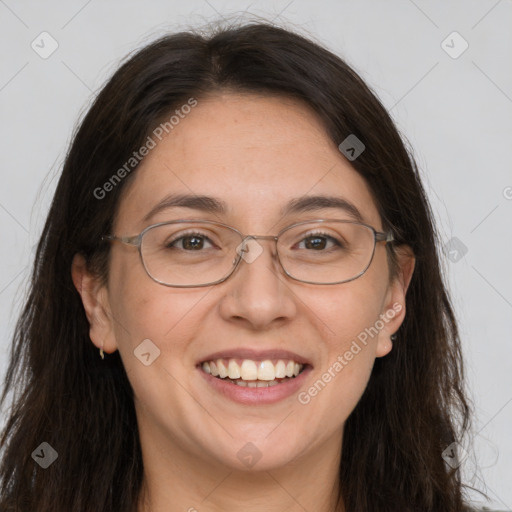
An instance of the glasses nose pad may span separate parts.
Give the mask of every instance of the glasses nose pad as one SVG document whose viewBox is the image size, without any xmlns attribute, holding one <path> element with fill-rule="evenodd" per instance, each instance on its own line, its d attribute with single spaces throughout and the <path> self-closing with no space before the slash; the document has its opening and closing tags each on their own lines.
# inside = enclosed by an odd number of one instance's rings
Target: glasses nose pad
<svg viewBox="0 0 512 512">
<path fill-rule="evenodd" d="M 241 257 L 245 262 L 250 263 L 254 262 L 263 252 L 263 247 L 252 236 L 247 237 L 237 246 L 236 251 L 237 255 Z M 237 258 L 233 259 L 233 264 L 236 262 Z"/>
</svg>

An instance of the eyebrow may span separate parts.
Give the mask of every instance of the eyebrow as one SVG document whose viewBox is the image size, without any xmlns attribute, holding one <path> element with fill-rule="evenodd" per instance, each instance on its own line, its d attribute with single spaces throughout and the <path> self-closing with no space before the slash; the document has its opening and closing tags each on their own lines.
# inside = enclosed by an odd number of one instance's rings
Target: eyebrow
<svg viewBox="0 0 512 512">
<path fill-rule="evenodd" d="M 280 214 L 283 216 L 299 213 L 327 209 L 338 209 L 342 210 L 358 222 L 363 222 L 363 217 L 357 207 L 347 200 L 343 198 L 335 196 L 316 195 L 314 196 L 305 196 L 290 200 L 281 210 Z M 179 207 L 193 209 L 207 213 L 222 215 L 227 213 L 228 207 L 224 201 L 214 197 L 203 195 L 175 194 L 171 194 L 158 203 L 144 216 L 143 221 L 146 222 L 162 210 Z"/>
</svg>

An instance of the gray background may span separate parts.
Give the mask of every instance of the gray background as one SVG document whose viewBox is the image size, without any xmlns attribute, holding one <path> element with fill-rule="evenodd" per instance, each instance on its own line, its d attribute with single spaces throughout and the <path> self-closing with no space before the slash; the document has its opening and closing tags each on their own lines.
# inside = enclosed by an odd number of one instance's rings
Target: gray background
<svg viewBox="0 0 512 512">
<path fill-rule="evenodd" d="M 512 115 L 512 4 L 510 0 L 454 1 L 411 0 L 377 1 L 312 1 L 299 0 L 240 2 L 218 0 L 168 1 L 30 1 L 0 0 L 0 66 L 1 160 L 0 215 L 2 248 L 0 258 L 0 378 L 5 372 L 10 338 L 26 286 L 31 260 L 74 126 L 108 76 L 115 70 L 121 57 L 169 30 L 187 29 L 223 17 L 248 19 L 257 16 L 314 37 L 345 58 L 374 89 L 413 148 L 445 243 L 449 244 L 443 258 L 460 325 L 467 366 L 469 387 L 476 411 L 474 431 L 466 446 L 475 446 L 463 463 L 465 482 L 489 493 L 496 508 L 512 510 L 512 437 L 512 366 L 511 359 L 512 277 L 511 266 L 512 173 L 511 169 Z M 31 43 L 50 48 L 49 36 L 38 36 L 45 30 L 57 41 L 58 49 L 45 60 L 31 48 Z"/>
</svg>

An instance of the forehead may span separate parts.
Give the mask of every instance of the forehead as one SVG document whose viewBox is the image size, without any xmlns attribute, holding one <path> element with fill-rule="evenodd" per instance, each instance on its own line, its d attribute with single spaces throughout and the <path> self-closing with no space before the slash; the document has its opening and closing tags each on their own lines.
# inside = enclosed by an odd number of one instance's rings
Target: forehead
<svg viewBox="0 0 512 512">
<path fill-rule="evenodd" d="M 147 214 L 163 199 L 171 194 L 215 197 L 222 200 L 226 207 L 225 212 L 212 218 L 261 232 L 280 222 L 294 219 L 283 218 L 283 207 L 291 201 L 308 196 L 327 195 L 331 197 L 340 197 L 354 204 L 361 213 L 364 221 L 380 228 L 380 219 L 368 185 L 341 154 L 336 145 L 328 136 L 321 122 L 312 110 L 297 100 L 280 97 L 223 93 L 198 100 L 197 106 L 181 118 L 161 140 L 153 136 L 156 144 L 144 158 L 123 193 L 116 221 L 116 231 L 142 229 L 148 224 Z M 172 212 L 173 218 L 193 214 L 193 209 L 181 207 L 158 211 L 153 222 L 165 221 Z M 202 213 L 201 218 L 211 217 Z"/>
</svg>

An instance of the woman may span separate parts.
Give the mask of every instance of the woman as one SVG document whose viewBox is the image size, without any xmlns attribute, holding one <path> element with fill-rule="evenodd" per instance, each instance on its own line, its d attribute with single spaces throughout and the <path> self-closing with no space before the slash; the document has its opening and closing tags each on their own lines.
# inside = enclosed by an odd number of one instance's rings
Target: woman
<svg viewBox="0 0 512 512">
<path fill-rule="evenodd" d="M 385 109 L 352 69 L 333 53 L 294 33 L 260 23 L 218 31 L 208 38 L 189 32 L 166 36 L 139 51 L 121 66 L 97 97 L 74 136 L 38 248 L 29 296 L 16 330 L 2 401 L 19 388 L 2 439 L 0 511 L 168 511 L 189 510 L 432 511 L 465 511 L 456 447 L 470 425 L 469 405 L 463 391 L 463 368 L 456 320 L 440 273 L 432 214 L 415 165 Z"/>
</svg>

